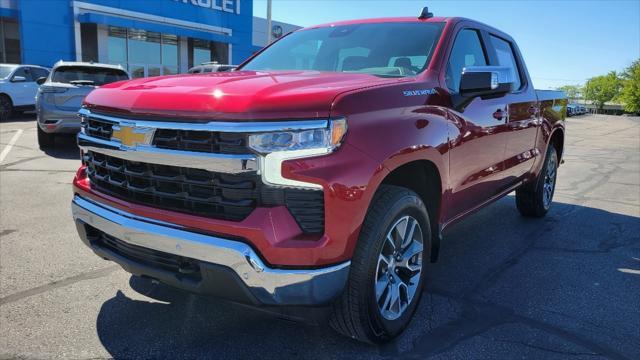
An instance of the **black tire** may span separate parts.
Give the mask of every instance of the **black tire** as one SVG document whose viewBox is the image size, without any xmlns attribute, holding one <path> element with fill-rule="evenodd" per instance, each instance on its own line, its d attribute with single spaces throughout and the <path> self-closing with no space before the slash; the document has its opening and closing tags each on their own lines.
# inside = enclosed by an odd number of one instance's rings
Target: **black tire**
<svg viewBox="0 0 640 360">
<path fill-rule="evenodd" d="M 426 263 L 430 260 L 431 234 L 429 218 L 426 207 L 418 195 L 409 189 L 395 186 L 382 185 L 374 197 L 365 219 L 351 264 L 348 283 L 341 297 L 335 302 L 329 323 L 333 329 L 340 333 L 357 340 L 372 343 L 384 343 L 399 335 L 410 322 L 419 303 L 424 285 Z M 380 275 L 379 258 L 385 244 L 388 233 L 404 218 L 408 218 L 420 225 L 423 249 L 420 264 L 415 264 L 421 271 L 414 294 L 405 306 L 404 312 L 399 311 L 399 317 L 389 320 L 383 315 L 375 291 L 376 280 L 386 275 Z M 391 278 L 384 291 L 390 291 Z M 397 279 L 400 279 L 400 273 L 396 271 Z M 405 285 L 405 300 L 408 291 Z"/>
<path fill-rule="evenodd" d="M 8 96 L 3 94 L 4 95 L 0 95 L 0 121 L 6 121 L 9 119 L 13 112 L 13 105 L 11 100 Z"/>
<path fill-rule="evenodd" d="M 38 124 L 36 124 L 37 130 L 37 134 L 38 144 L 40 149 L 43 150 L 49 149 L 53 147 L 55 143 L 55 135 L 53 134 L 47 133 L 42 130 Z"/>
<path fill-rule="evenodd" d="M 524 217 L 535 217 L 537 218 L 545 216 L 551 206 L 557 177 L 558 158 L 558 154 L 553 144 L 549 144 L 545 158 L 545 162 L 536 180 L 528 184 L 522 186 L 516 190 L 516 204 L 519 211 Z M 550 179 L 552 182 L 550 193 L 548 193 L 548 186 Z M 547 192 L 545 192 L 545 184 L 547 184 Z"/>
</svg>

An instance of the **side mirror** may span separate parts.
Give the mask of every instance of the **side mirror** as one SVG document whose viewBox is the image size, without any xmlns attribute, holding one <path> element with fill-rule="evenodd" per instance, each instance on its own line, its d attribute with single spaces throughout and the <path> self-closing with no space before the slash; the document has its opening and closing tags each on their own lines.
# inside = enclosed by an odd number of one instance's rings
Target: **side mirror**
<svg viewBox="0 0 640 360">
<path fill-rule="evenodd" d="M 37 84 L 40 85 L 44 84 L 46 82 L 47 78 L 48 77 L 39 77 L 36 81 Z"/>
<path fill-rule="evenodd" d="M 11 82 L 26 82 L 26 78 L 22 76 L 17 76 L 17 75 L 12 77 Z"/>
<path fill-rule="evenodd" d="M 509 68 L 494 66 L 479 66 L 464 68 L 461 76 L 459 92 L 454 100 L 454 107 L 463 110 L 474 98 L 479 97 L 484 99 L 501 97 L 512 91 L 514 82 L 512 78 L 512 72 Z"/>
</svg>

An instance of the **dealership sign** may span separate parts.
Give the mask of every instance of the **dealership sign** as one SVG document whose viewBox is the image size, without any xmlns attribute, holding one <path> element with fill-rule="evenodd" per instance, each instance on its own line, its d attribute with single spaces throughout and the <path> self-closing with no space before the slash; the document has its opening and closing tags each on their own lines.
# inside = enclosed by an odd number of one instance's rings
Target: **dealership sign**
<svg viewBox="0 0 640 360">
<path fill-rule="evenodd" d="M 209 9 L 227 12 L 231 13 L 240 14 L 240 0 L 174 0 L 174 1 Z"/>
</svg>

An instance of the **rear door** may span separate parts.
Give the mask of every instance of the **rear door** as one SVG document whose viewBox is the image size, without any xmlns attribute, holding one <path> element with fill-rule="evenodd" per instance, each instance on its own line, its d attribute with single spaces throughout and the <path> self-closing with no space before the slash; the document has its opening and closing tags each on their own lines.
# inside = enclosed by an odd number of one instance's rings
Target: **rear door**
<svg viewBox="0 0 640 360">
<path fill-rule="evenodd" d="M 447 207 L 447 219 L 452 219 L 461 214 L 478 206 L 504 189 L 503 170 L 504 151 L 506 142 L 507 101 L 504 97 L 493 99 L 476 98 L 463 109 L 451 109 L 450 114 L 453 126 L 450 132 L 452 147 L 450 155 L 451 206 Z M 449 56 L 445 78 L 446 85 L 453 97 L 459 92 L 461 72 L 465 67 L 490 65 L 490 59 L 482 33 L 476 28 L 462 28 L 457 34 Z"/>
<path fill-rule="evenodd" d="M 509 178 L 511 183 L 518 181 L 531 170 L 537 151 L 535 147 L 538 128 L 539 112 L 536 93 L 528 78 L 527 73 L 516 46 L 511 40 L 496 34 L 488 33 L 487 38 L 489 39 L 491 60 L 493 65 L 509 68 L 514 85 L 512 92 L 503 98 L 508 104 L 506 143 L 504 158 L 505 162 L 505 168 L 504 175 Z"/>
</svg>

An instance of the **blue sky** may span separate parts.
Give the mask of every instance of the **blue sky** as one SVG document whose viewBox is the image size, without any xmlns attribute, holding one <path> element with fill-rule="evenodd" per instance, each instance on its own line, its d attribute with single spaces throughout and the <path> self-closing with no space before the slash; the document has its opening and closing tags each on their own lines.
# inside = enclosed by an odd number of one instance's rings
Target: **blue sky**
<svg viewBox="0 0 640 360">
<path fill-rule="evenodd" d="M 519 0 L 485 1 L 389 0 L 273 0 L 273 19 L 303 26 L 342 20 L 394 16 L 417 16 L 422 6 L 427 5 L 436 16 L 461 16 L 481 21 L 508 33 L 516 39 L 537 89 L 550 89 L 566 84 L 583 84 L 587 78 L 607 73 L 612 70 L 621 71 L 634 60 L 640 58 L 640 0 L 610 0 L 606 1 L 552 0 L 525 1 Z M 254 0 L 254 16 L 266 17 L 266 0 Z"/>
</svg>

